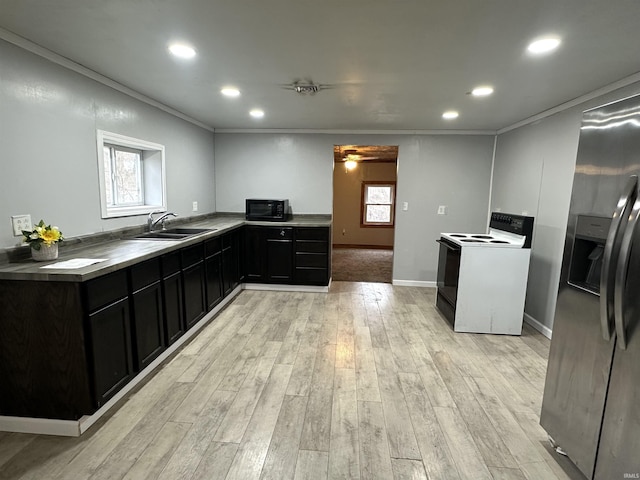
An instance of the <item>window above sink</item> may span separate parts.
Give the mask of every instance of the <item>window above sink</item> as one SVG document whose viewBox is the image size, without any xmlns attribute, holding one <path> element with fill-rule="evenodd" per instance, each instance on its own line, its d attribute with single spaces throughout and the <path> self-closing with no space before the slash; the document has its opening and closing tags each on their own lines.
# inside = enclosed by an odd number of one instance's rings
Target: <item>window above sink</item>
<svg viewBox="0 0 640 480">
<path fill-rule="evenodd" d="M 166 190 L 164 145 L 154 143 L 114 133 L 98 130 L 97 135 L 98 168 L 102 218 L 108 218 L 146 214 L 156 210 L 166 210 Z"/>
</svg>

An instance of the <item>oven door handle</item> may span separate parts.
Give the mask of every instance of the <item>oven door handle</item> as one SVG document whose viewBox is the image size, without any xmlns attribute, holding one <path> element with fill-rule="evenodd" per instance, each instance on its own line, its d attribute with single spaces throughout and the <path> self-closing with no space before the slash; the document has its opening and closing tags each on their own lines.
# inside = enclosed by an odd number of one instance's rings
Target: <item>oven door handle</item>
<svg viewBox="0 0 640 480">
<path fill-rule="evenodd" d="M 439 243 L 444 246 L 450 250 L 455 251 L 460 251 L 460 247 L 459 246 L 455 246 L 450 244 L 444 240 L 440 239 L 439 239 L 435 241 L 438 243 Z"/>
</svg>

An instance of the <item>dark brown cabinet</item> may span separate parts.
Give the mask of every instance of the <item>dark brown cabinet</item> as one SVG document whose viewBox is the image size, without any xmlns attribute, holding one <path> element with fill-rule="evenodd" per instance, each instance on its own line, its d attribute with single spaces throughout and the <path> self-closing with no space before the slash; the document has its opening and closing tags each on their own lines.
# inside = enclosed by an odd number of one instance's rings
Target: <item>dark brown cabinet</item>
<svg viewBox="0 0 640 480">
<path fill-rule="evenodd" d="M 262 283 L 266 282 L 266 244 L 264 238 L 264 227 L 256 226 L 246 226 L 244 230 L 244 266 L 245 282 Z"/>
<path fill-rule="evenodd" d="M 222 255 L 221 240 L 219 236 L 205 242 L 205 259 L 206 281 L 206 295 L 208 308 L 211 309 L 221 301 L 223 297 L 222 264 Z"/>
<path fill-rule="evenodd" d="M 180 264 L 180 253 L 176 251 L 162 256 L 161 260 L 162 274 L 162 290 L 163 306 L 165 337 L 167 346 L 172 345 L 185 331 L 183 300 L 183 287 L 182 274 Z"/>
<path fill-rule="evenodd" d="M 246 226 L 245 231 L 245 282 L 258 283 L 273 283 L 288 284 L 292 283 L 293 271 L 293 227 L 280 227 Z"/>
<path fill-rule="evenodd" d="M 147 367 L 229 294 L 242 282 L 249 282 L 312 285 L 327 285 L 330 275 L 329 228 L 261 226 L 250 225 L 229 231 L 196 244 L 186 246 L 86 281 L 0 280 L 0 415 L 76 420 L 93 413 L 115 395 L 141 371 Z"/>
<path fill-rule="evenodd" d="M 240 234 L 241 230 L 238 229 L 222 235 L 222 267 L 223 293 L 225 297 L 232 292 L 239 284 L 240 280 L 241 263 L 240 240 Z"/>
<path fill-rule="evenodd" d="M 331 263 L 330 256 L 330 227 L 297 227 L 295 230 L 294 262 L 295 262 L 294 280 L 296 284 L 303 285 L 308 285 L 325 286 L 329 284 Z"/>
<path fill-rule="evenodd" d="M 118 271 L 86 283 L 86 302 L 88 306 L 89 348 L 89 362 L 95 403 L 96 407 L 100 407 L 121 389 L 134 376 L 129 302 L 126 271 Z"/>
<path fill-rule="evenodd" d="M 133 334 L 134 356 L 136 371 L 142 370 L 163 352 L 165 348 L 165 335 L 161 277 L 160 258 L 155 258 L 131 267 L 129 271 L 130 278 Z"/>
<path fill-rule="evenodd" d="M 292 283 L 293 275 L 293 227 L 271 228 L 265 228 L 266 254 L 266 278 L 268 283 L 278 283 L 287 284 Z"/>
<path fill-rule="evenodd" d="M 204 265 L 203 244 L 198 244 L 181 250 L 181 255 L 183 278 L 183 294 L 186 328 L 189 329 L 206 314 L 205 270 Z"/>
</svg>

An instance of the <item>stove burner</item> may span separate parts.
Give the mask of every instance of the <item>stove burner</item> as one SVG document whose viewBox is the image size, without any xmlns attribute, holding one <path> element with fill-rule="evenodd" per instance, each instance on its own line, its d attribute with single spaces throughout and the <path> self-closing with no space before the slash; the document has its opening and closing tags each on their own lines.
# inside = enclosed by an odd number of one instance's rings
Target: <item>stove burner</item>
<svg viewBox="0 0 640 480">
<path fill-rule="evenodd" d="M 495 243 L 506 244 L 510 243 L 508 241 L 500 240 L 491 240 L 490 243 Z"/>
<path fill-rule="evenodd" d="M 492 239 L 493 237 L 489 235 L 472 235 L 473 238 L 482 239 Z"/>
<path fill-rule="evenodd" d="M 486 243 L 485 241 L 480 239 L 471 238 L 469 239 L 462 239 L 459 241 L 463 242 L 467 242 L 482 243 Z"/>
<path fill-rule="evenodd" d="M 465 234 L 452 234 L 449 236 L 454 237 L 458 237 L 463 238 L 468 236 Z"/>
</svg>

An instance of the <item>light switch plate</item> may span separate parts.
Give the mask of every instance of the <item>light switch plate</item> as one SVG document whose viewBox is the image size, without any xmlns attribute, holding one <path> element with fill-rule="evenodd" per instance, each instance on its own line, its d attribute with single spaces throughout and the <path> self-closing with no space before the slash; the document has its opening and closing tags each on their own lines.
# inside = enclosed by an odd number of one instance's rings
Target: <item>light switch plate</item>
<svg viewBox="0 0 640 480">
<path fill-rule="evenodd" d="M 192 211 L 194 212 L 198 211 L 198 203 L 197 201 L 193 201 L 192 204 Z"/>
<path fill-rule="evenodd" d="M 443 205 L 441 205 L 438 207 L 438 211 L 437 214 L 440 215 L 446 215 L 447 213 L 447 206 Z"/>
<path fill-rule="evenodd" d="M 408 211 L 408 202 L 403 202 L 402 209 L 404 211 Z"/>
<path fill-rule="evenodd" d="M 22 231 L 25 230 L 30 231 L 33 229 L 30 214 L 20 215 L 11 216 L 13 232 L 14 236 L 22 236 Z"/>
</svg>

